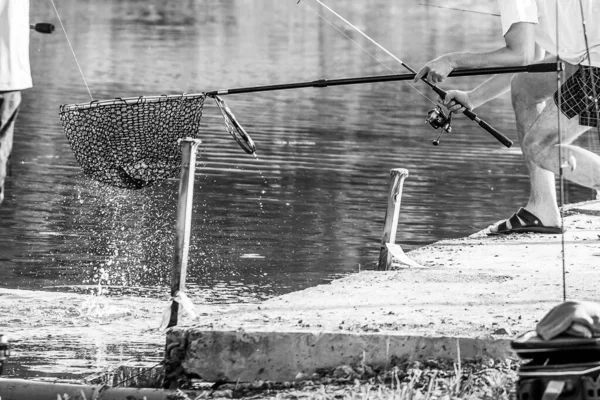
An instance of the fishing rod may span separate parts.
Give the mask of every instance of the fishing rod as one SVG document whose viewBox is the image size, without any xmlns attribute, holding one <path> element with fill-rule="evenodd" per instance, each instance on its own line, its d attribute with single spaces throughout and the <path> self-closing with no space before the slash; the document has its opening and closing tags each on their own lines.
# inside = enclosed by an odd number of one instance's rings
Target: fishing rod
<svg viewBox="0 0 600 400">
<path fill-rule="evenodd" d="M 383 51 L 412 73 L 417 74 L 417 71 L 401 60 L 358 28 L 320 0 L 314 0 L 352 28 L 366 39 Z M 493 136 L 506 147 L 510 148 L 513 143 L 510 139 L 479 117 L 474 112 L 455 100 L 457 104 L 465 107 L 463 114 L 476 123 Z M 440 107 L 436 107 L 433 111 L 432 120 L 436 121 L 443 120 L 443 124 L 439 125 L 440 128 L 449 127 L 450 117 L 445 115 Z M 424 76 L 420 79 L 427 84 L 432 90 L 442 98 L 446 98 L 447 92 L 428 80 Z M 425 121 L 429 122 L 430 117 Z"/>
<path fill-rule="evenodd" d="M 408 80 L 413 80 L 417 73 L 401 74 L 357 77 L 353 78 L 329 79 L 282 84 L 246 87 L 208 91 L 203 94 L 214 99 L 224 118 L 227 129 L 232 136 L 245 151 L 250 154 L 255 154 L 255 145 L 251 138 L 221 97 L 221 95 L 250 93 L 259 92 L 314 87 L 322 87 L 384 82 Z M 480 68 L 456 70 L 448 75 L 453 77 L 512 73 L 536 73 L 556 71 L 557 65 L 553 63 L 542 63 L 523 66 L 497 67 Z M 437 138 L 433 140 L 433 145 L 439 145 L 441 135 L 445 132 L 450 133 L 452 129 L 451 124 L 452 113 L 445 115 L 441 107 L 437 106 L 429 111 L 425 121 L 435 129 L 441 129 L 440 133 Z"/>
<path fill-rule="evenodd" d="M 207 96 L 248 93 L 315 87 L 323 87 L 349 85 L 384 82 L 401 81 L 409 81 L 414 79 L 417 73 L 408 73 L 406 74 L 401 74 L 381 75 L 333 79 L 321 79 L 317 80 L 282 84 L 244 87 L 228 89 L 224 89 L 205 92 Z M 555 72 L 557 68 L 556 63 L 542 63 L 523 66 L 494 67 L 482 68 L 460 69 L 450 72 L 449 77 L 457 77 L 485 75 L 521 73 L 532 73 Z"/>
</svg>

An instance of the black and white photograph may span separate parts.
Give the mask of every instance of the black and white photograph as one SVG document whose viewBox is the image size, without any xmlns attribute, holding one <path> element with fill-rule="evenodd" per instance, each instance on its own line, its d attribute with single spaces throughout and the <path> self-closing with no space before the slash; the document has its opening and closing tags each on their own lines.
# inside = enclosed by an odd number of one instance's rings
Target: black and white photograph
<svg viewBox="0 0 600 400">
<path fill-rule="evenodd" d="M 0 400 L 182 399 L 373 400 L 593 400 L 600 396 L 600 0 L 0 0 Z"/>
</svg>

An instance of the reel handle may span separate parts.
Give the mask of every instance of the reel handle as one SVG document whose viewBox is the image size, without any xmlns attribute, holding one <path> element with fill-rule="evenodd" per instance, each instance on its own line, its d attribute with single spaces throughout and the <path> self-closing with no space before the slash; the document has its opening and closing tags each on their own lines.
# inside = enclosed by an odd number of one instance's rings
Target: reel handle
<svg viewBox="0 0 600 400">
<path fill-rule="evenodd" d="M 462 113 L 470 119 L 475 122 L 493 136 L 501 143 L 508 148 L 512 147 L 513 142 L 507 137 L 503 134 L 494 128 L 489 124 L 485 121 L 480 118 L 472 111 L 467 109 Z M 446 97 L 447 92 L 437 86 L 430 83 L 430 86 L 442 99 Z M 459 104 L 464 107 L 460 102 L 456 102 Z"/>
<path fill-rule="evenodd" d="M 55 30 L 55 26 L 51 23 L 37 23 L 33 25 L 30 25 L 30 29 L 34 30 L 37 32 L 46 34 L 50 34 Z"/>
</svg>

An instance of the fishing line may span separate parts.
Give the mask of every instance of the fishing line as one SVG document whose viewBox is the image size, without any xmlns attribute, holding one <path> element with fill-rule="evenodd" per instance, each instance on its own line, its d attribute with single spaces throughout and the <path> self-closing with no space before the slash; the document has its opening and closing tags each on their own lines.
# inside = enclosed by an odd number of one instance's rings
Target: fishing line
<svg viewBox="0 0 600 400">
<path fill-rule="evenodd" d="M 266 115 L 271 113 L 272 109 L 273 110 L 280 105 L 280 102 L 276 102 L 273 106 L 266 111 L 260 114 L 255 117 L 250 119 L 248 122 L 251 123 L 262 119 L 262 117 L 266 116 Z M 297 101 L 297 99 L 293 101 L 292 104 L 295 104 Z"/>
<path fill-rule="evenodd" d="M 419 5 L 424 6 L 450 10 L 466 12 L 479 14 L 484 15 L 500 17 L 500 14 L 470 10 L 462 9 L 451 7 L 432 5 L 420 3 Z"/>
<path fill-rule="evenodd" d="M 488 123 L 479 117 L 472 110 L 465 107 L 462 113 L 493 136 L 506 147 L 511 147 L 513 143 L 510 139 L 497 130 Z M 344 18 L 329 7 L 319 0 L 314 0 L 318 3 L 355 30 L 372 43 L 378 47 L 412 73 L 417 74 L 417 71 L 412 68 L 397 57 Z M 420 80 L 427 84 L 439 97 L 443 99 L 447 96 L 447 92 L 442 89 L 424 77 L 421 77 Z M 418 92 L 436 106 L 436 113 L 443 115 L 443 111 L 436 103 L 420 92 Z M 426 121 L 431 123 L 428 118 Z"/>
<path fill-rule="evenodd" d="M 561 225 L 562 233 L 561 237 L 562 253 L 563 292 L 563 301 L 566 301 L 567 296 L 566 287 L 566 272 L 565 249 L 564 218 L 563 208 L 564 206 L 564 181 L 563 168 L 562 139 L 560 119 L 561 109 L 561 69 L 559 68 L 557 80 L 558 106 L 558 135 L 559 157 L 559 173 L 560 191 Z M 579 0 L 579 4 L 586 55 L 590 69 L 587 74 L 581 63 L 580 65 L 581 75 L 584 82 L 588 79 L 592 89 L 592 97 L 593 105 L 596 116 L 596 128 L 600 139 L 600 111 L 598 107 L 598 100 L 592 68 L 591 56 L 587 31 L 587 27 L 583 4 L 582 0 Z M 559 49 L 559 10 L 558 1 L 555 2 L 556 23 L 557 63 L 560 62 Z M 589 99 L 587 88 L 584 83 L 584 95 Z"/>
<path fill-rule="evenodd" d="M 588 76 L 589 80 L 592 90 L 593 101 L 593 105 L 596 116 L 596 125 L 598 137 L 600 140 L 600 111 L 598 102 L 598 98 L 596 88 L 596 83 L 594 80 L 594 75 L 592 71 L 592 67 L 591 54 L 590 50 L 588 37 L 587 32 L 587 25 L 582 0 L 579 0 L 580 11 L 582 23 L 582 27 L 585 46 L 587 59 L 588 59 L 589 72 Z M 585 82 L 585 73 L 582 67 L 582 76 Z M 589 98 L 588 94 L 586 89 L 585 95 Z M 596 195 L 600 194 L 600 192 L 596 192 Z M 590 14 L 591 16 L 591 9 Z M 564 239 L 564 232 L 563 237 Z"/>
<path fill-rule="evenodd" d="M 353 28 L 364 37 L 394 59 L 400 63 L 406 68 L 412 72 L 417 73 L 386 49 L 340 15 L 319 0 L 314 0 Z M 303 1 L 301 0 L 299 1 L 308 8 L 336 30 L 369 55 L 376 61 L 393 73 L 397 72 L 389 67 L 356 41 L 350 37 L 318 12 Z M 405 82 L 422 96 L 428 100 L 432 104 L 436 105 L 438 104 L 413 85 L 408 82 Z"/>
<path fill-rule="evenodd" d="M 69 47 L 71 51 L 78 68 L 87 90 L 90 97 L 92 101 L 94 100 L 87 82 L 83 72 L 76 55 L 72 46 L 65 28 L 63 24 L 59 13 L 55 5 L 54 0 L 50 0 L 53 7 L 56 13 L 59 22 L 64 33 Z"/>
<path fill-rule="evenodd" d="M 373 39 L 371 38 L 361 30 L 329 7 L 319 0 L 314 0 L 344 22 L 354 29 L 373 44 L 375 45 L 387 54 L 406 68 L 410 70 L 414 73 L 417 71 L 414 71 L 401 60 Z"/>
<path fill-rule="evenodd" d="M 565 248 L 565 240 L 564 217 L 563 209 L 564 207 L 564 185 L 563 166 L 562 143 L 561 124 L 560 120 L 562 111 L 562 102 L 561 79 L 564 73 L 562 68 L 558 68 L 561 62 L 559 50 L 560 50 L 559 21 L 559 10 L 558 1 L 555 0 L 555 6 L 556 46 L 557 78 L 557 95 L 558 100 L 557 105 L 558 109 L 557 116 L 558 142 L 559 172 L 559 195 L 560 209 L 559 209 L 561 225 L 561 243 L 562 275 L 563 297 L 563 301 L 566 301 L 567 297 L 566 286 L 566 271 Z"/>
<path fill-rule="evenodd" d="M 395 73 L 397 72 L 385 64 L 368 50 L 353 39 L 327 19 L 321 14 L 313 8 L 309 6 L 306 2 L 302 2 L 303 6 L 304 5 L 317 15 L 323 20 L 352 42 L 358 47 L 371 56 L 371 57 L 390 71 Z"/>
</svg>

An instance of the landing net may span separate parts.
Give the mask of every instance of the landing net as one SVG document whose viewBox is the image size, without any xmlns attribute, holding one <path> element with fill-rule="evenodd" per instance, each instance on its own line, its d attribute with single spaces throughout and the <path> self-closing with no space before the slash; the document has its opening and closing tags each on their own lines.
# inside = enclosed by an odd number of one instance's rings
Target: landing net
<svg viewBox="0 0 600 400">
<path fill-rule="evenodd" d="M 77 161 L 86 175 L 98 181 L 121 188 L 136 189 L 152 185 L 158 181 L 179 176 L 181 166 L 181 148 L 179 140 L 185 138 L 198 139 L 205 94 L 178 95 L 126 98 L 80 104 L 62 105 L 59 114 L 68 140 Z"/>
</svg>

